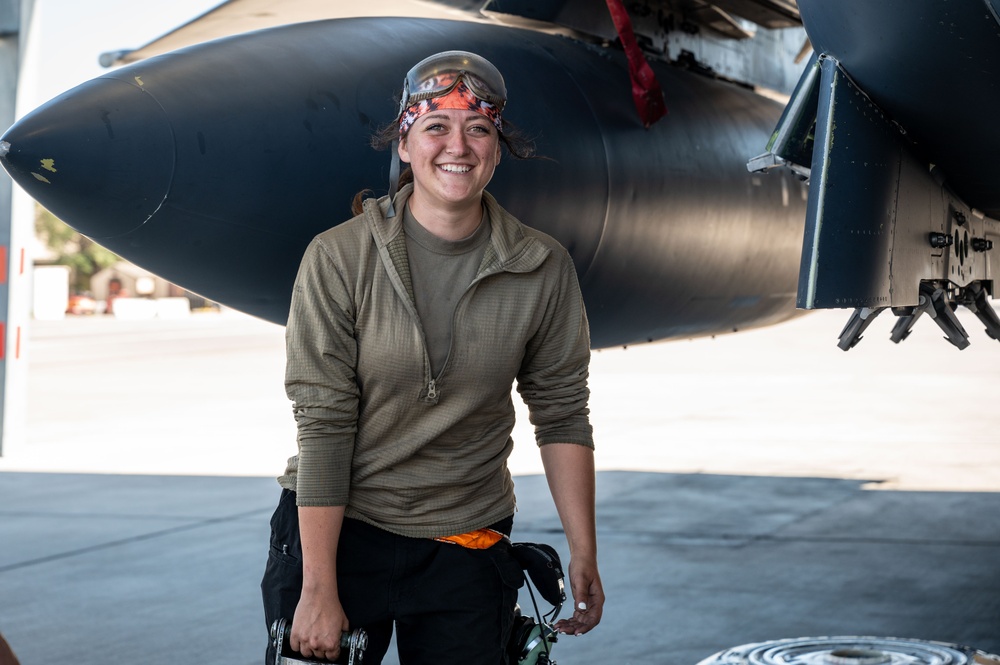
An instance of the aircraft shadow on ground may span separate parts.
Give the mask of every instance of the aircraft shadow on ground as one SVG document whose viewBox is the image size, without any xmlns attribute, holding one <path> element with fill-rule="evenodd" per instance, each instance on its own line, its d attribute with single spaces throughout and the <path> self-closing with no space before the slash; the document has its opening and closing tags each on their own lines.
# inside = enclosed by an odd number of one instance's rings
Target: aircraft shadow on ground
<svg viewBox="0 0 1000 665">
<path fill-rule="evenodd" d="M 876 635 L 956 642 L 997 653 L 1000 645 L 1000 493 L 867 491 L 859 480 L 608 471 L 598 475 L 598 523 L 602 577 L 608 597 L 603 624 L 588 637 L 560 639 L 552 656 L 562 663 L 636 663 L 692 665 L 724 648 L 765 640 L 818 635 Z M 24 663 L 66 660 L 82 665 L 144 662 L 152 665 L 199 659 L 231 663 L 260 663 L 265 636 L 258 586 L 266 555 L 268 523 L 279 489 L 272 478 L 0 473 L 0 578 L 0 629 Z M 543 476 L 518 476 L 514 540 L 552 543 L 569 564 L 565 542 Z M 522 592 L 521 606 L 534 615 L 528 596 Z"/>
</svg>

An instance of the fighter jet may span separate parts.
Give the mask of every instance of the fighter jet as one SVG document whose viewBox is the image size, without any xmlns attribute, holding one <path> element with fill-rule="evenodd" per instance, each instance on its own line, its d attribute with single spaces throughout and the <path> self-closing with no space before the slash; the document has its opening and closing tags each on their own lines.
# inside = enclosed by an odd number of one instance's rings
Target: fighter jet
<svg viewBox="0 0 1000 665">
<path fill-rule="evenodd" d="M 362 188 L 385 194 L 391 157 L 368 147 L 369 136 L 397 114 L 394 97 L 409 66 L 437 50 L 460 49 L 482 53 L 505 74 L 509 100 L 504 116 L 535 139 L 540 159 L 504 159 L 489 189 L 515 216 L 561 240 L 574 258 L 587 304 L 595 348 L 717 334 L 778 323 L 807 308 L 836 307 L 854 310 L 839 343 L 850 349 L 876 314 L 888 308 L 900 317 L 892 338 L 901 340 L 924 311 L 932 315 L 958 347 L 969 341 L 951 311 L 958 302 L 974 308 L 996 338 L 1000 325 L 988 301 L 997 210 L 991 153 L 997 138 L 986 123 L 996 66 L 994 39 L 1000 27 L 992 0 L 843 2 L 772 0 L 645 0 L 624 5 L 617 0 L 372 0 L 361 11 L 347 2 L 232 0 L 140 50 L 108 54 L 108 61 L 131 63 L 65 93 L 18 121 L 1 139 L 2 165 L 23 188 L 71 226 L 130 260 L 196 293 L 279 324 L 284 322 L 298 261 L 312 236 L 349 217 L 348 202 Z M 806 64 L 796 56 L 808 52 L 807 33 L 816 53 Z"/>
</svg>

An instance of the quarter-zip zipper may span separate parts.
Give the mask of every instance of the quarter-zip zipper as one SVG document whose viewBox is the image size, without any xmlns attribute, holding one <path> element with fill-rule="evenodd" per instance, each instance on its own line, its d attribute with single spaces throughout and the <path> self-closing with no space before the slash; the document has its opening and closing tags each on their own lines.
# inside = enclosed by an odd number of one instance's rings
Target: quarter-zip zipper
<svg viewBox="0 0 1000 665">
<path fill-rule="evenodd" d="M 449 364 L 455 345 L 455 331 L 459 310 L 475 286 L 486 277 L 502 272 L 502 267 L 499 266 L 481 273 L 477 274 L 457 302 L 452 317 L 452 332 L 448 355 L 436 377 L 433 374 L 430 363 L 430 356 L 419 315 L 414 307 L 411 316 L 419 330 L 424 353 L 425 371 L 428 377 L 426 392 L 423 397 L 424 401 L 436 403 L 440 395 L 436 381 L 443 375 Z"/>
<path fill-rule="evenodd" d="M 498 261 L 482 272 L 478 273 L 464 292 L 456 305 L 452 323 L 452 339 L 448 354 L 440 372 L 435 378 L 431 367 L 429 350 L 421 321 L 414 302 L 401 283 L 394 263 L 389 255 L 386 243 L 379 241 L 379 253 L 383 263 L 392 267 L 390 274 L 390 281 L 397 293 L 407 305 L 411 318 L 419 333 L 424 359 L 426 381 L 426 391 L 420 396 L 421 400 L 435 405 L 440 397 L 437 381 L 443 374 L 447 368 L 454 348 L 454 338 L 455 322 L 459 308 L 471 289 L 486 277 L 504 272 L 509 261 L 501 263 Z"/>
</svg>

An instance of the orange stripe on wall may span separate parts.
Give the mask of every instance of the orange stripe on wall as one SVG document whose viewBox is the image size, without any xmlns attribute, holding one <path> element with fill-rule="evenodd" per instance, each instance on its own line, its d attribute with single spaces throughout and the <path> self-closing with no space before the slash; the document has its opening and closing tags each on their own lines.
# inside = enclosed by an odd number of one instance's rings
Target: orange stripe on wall
<svg viewBox="0 0 1000 665">
<path fill-rule="evenodd" d="M 20 359 L 21 353 L 21 333 L 22 329 L 20 325 L 16 329 L 16 337 L 15 356 L 15 360 Z"/>
<path fill-rule="evenodd" d="M 23 275 L 25 267 L 25 249 L 21 247 L 20 254 L 20 264 L 19 275 Z"/>
<path fill-rule="evenodd" d="M 5 357 L 6 339 L 6 326 L 5 322 L 0 322 L 0 361 L 3 361 Z"/>
</svg>

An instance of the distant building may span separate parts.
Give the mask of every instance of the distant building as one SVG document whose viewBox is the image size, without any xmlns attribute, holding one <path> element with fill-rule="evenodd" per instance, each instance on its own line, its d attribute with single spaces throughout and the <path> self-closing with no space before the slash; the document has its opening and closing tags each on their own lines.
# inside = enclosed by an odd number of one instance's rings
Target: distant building
<svg viewBox="0 0 1000 665">
<path fill-rule="evenodd" d="M 184 290 L 131 263 L 122 261 L 109 268 L 99 271 L 91 278 L 90 285 L 93 296 L 99 300 L 105 300 L 111 295 L 123 294 L 132 297 L 136 296 L 156 298 L 184 295 Z"/>
<path fill-rule="evenodd" d="M 96 273 L 91 280 L 91 291 L 95 299 L 105 303 L 110 295 L 117 294 L 130 297 L 155 298 L 185 297 L 190 301 L 192 309 L 200 309 L 208 307 L 216 307 L 214 303 L 161 278 L 146 270 L 126 261 L 121 261 L 113 266 Z"/>
</svg>

